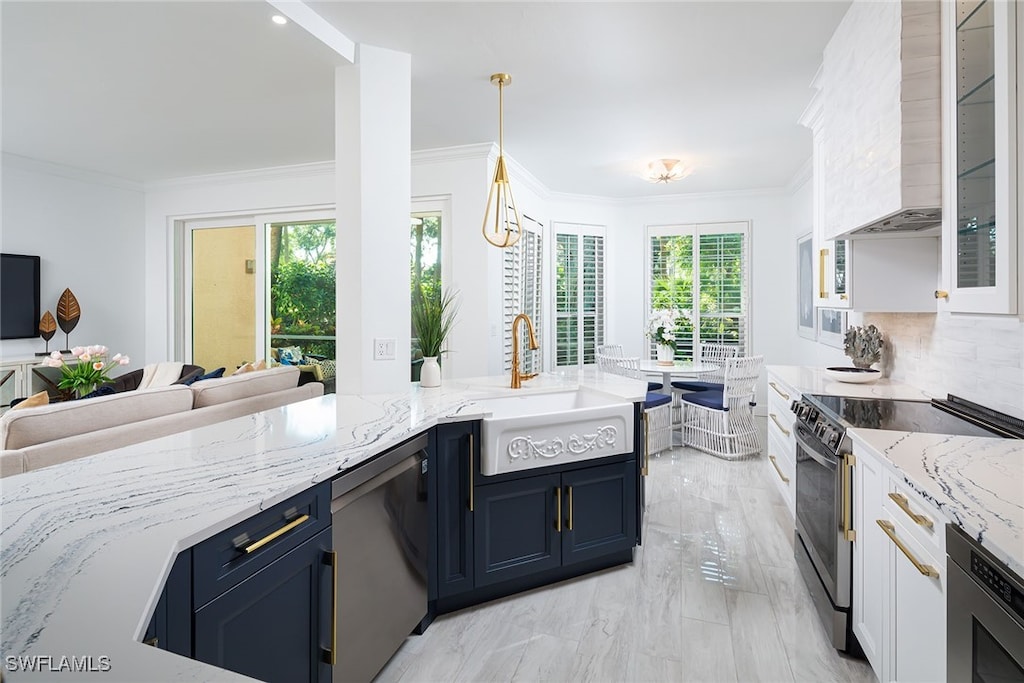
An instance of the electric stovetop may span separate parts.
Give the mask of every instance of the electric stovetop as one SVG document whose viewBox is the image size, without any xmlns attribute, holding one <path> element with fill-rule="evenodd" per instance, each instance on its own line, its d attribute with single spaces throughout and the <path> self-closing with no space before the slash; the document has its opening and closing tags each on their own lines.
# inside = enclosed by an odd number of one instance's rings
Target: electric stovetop
<svg viewBox="0 0 1024 683">
<path fill-rule="evenodd" d="M 1012 436 L 996 428 L 986 428 L 971 421 L 971 417 L 963 417 L 949 413 L 930 402 L 902 400 L 859 398 L 812 394 L 814 401 L 847 427 L 968 436 L 997 437 Z"/>
</svg>

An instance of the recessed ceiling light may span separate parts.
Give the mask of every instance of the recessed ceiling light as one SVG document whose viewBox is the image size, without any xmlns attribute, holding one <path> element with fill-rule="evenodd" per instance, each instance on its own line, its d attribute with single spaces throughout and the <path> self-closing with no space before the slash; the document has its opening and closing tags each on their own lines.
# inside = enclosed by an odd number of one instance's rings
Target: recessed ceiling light
<svg viewBox="0 0 1024 683">
<path fill-rule="evenodd" d="M 278 14 L 276 14 L 271 17 L 273 22 L 279 25 L 284 25 L 288 23 L 288 19 L 283 16 Z"/>
</svg>

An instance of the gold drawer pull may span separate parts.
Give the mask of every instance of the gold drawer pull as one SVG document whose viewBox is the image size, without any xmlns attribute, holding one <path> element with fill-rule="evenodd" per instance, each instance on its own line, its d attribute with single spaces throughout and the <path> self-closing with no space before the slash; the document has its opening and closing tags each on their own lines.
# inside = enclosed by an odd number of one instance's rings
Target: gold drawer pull
<svg viewBox="0 0 1024 683">
<path fill-rule="evenodd" d="M 791 480 L 783 474 L 777 463 L 775 455 L 768 455 L 769 459 L 774 467 L 778 475 L 783 482 L 788 484 Z"/>
<path fill-rule="evenodd" d="M 877 524 L 881 527 L 886 534 L 902 552 L 919 572 L 923 575 L 935 578 L 939 578 L 939 572 L 932 566 L 920 563 L 912 554 L 908 549 L 895 535 L 895 528 L 893 524 L 886 520 L 876 520 Z"/>
<path fill-rule="evenodd" d="M 933 528 L 933 521 L 925 515 L 914 513 L 909 507 L 908 499 L 904 495 L 897 493 L 890 493 L 889 496 L 911 519 L 919 525 L 924 526 L 930 529 Z"/>
<path fill-rule="evenodd" d="M 572 486 L 567 486 L 568 508 L 568 522 L 567 529 L 572 532 L 573 528 L 573 501 Z"/>
<path fill-rule="evenodd" d="M 826 260 L 829 249 L 821 249 L 819 252 L 819 298 L 825 299 L 829 296 L 825 286 L 825 272 Z"/>
<path fill-rule="evenodd" d="M 784 400 L 789 401 L 790 399 L 790 395 L 779 388 L 775 382 L 769 382 L 769 384 Z"/>
<path fill-rule="evenodd" d="M 469 435 L 469 511 L 474 513 L 474 442 L 473 435 L 471 432 Z"/>
<path fill-rule="evenodd" d="M 786 437 L 790 436 L 790 431 L 782 424 L 774 413 L 770 413 L 770 417 L 779 429 L 783 432 Z"/>
<path fill-rule="evenodd" d="M 304 514 L 293 520 L 284 526 L 259 540 L 243 548 L 245 553 L 251 553 L 297 527 L 309 519 L 309 514 Z"/>
</svg>

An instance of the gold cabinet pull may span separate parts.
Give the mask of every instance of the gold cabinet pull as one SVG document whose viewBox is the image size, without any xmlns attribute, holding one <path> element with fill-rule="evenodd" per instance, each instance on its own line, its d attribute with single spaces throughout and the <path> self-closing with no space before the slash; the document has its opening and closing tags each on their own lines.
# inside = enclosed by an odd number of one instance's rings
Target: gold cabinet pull
<svg viewBox="0 0 1024 683">
<path fill-rule="evenodd" d="M 337 662 L 338 605 L 338 566 L 337 551 L 332 550 L 325 553 L 329 560 L 329 564 L 332 568 L 332 601 L 331 624 L 331 646 L 329 651 L 324 654 L 324 661 L 331 666 L 335 666 Z"/>
<path fill-rule="evenodd" d="M 825 270 L 826 260 L 828 253 L 828 249 L 821 249 L 819 252 L 819 298 L 827 298 L 827 294 L 825 283 Z"/>
<path fill-rule="evenodd" d="M 856 532 L 852 527 L 852 470 L 856 463 L 856 459 L 853 454 L 848 453 L 843 454 L 842 471 L 842 488 L 843 504 L 842 511 L 844 540 L 852 542 L 856 540 Z"/>
<path fill-rule="evenodd" d="M 151 638 L 144 640 L 143 644 L 154 647 L 159 647 L 159 638 L 155 636 Z"/>
<path fill-rule="evenodd" d="M 769 459 L 776 471 L 778 475 L 783 482 L 787 484 L 790 482 L 790 479 L 783 474 L 777 463 L 776 457 L 773 455 L 768 455 Z"/>
<path fill-rule="evenodd" d="M 949 296 L 948 291 L 942 290 L 934 290 L 934 298 L 939 299 L 946 299 L 948 302 Z"/>
<path fill-rule="evenodd" d="M 790 431 L 782 424 L 774 413 L 770 413 L 769 415 L 778 428 L 783 432 L 786 437 L 790 436 Z"/>
<path fill-rule="evenodd" d="M 784 400 L 789 401 L 791 396 L 787 393 L 781 390 L 775 382 L 769 382 L 769 386 L 771 386 Z"/>
<path fill-rule="evenodd" d="M 913 521 L 919 525 L 929 528 L 933 528 L 933 521 L 925 515 L 915 513 L 910 509 L 908 500 L 904 495 L 897 493 L 889 493 L 889 498 L 893 500 Z"/>
<path fill-rule="evenodd" d="M 557 486 L 555 491 L 556 497 L 556 531 L 560 533 L 561 531 L 561 488 Z"/>
<path fill-rule="evenodd" d="M 309 517 L 308 513 L 298 517 L 277 530 L 271 533 L 257 541 L 249 545 L 244 547 L 244 552 L 247 554 L 251 553 L 292 530 L 307 521 Z"/>
<path fill-rule="evenodd" d="M 895 534 L 895 528 L 893 524 L 887 520 L 878 519 L 876 522 L 919 572 L 920 574 L 934 578 L 939 578 L 939 571 L 930 565 L 923 564 L 917 560 L 905 545 L 899 540 Z"/>
<path fill-rule="evenodd" d="M 474 441 L 473 434 L 469 433 L 469 464 L 468 468 L 469 472 L 469 499 L 468 503 L 470 512 L 474 512 Z"/>
<path fill-rule="evenodd" d="M 567 531 L 573 531 L 573 502 L 572 485 L 568 486 L 567 485 L 568 508 L 568 518 Z"/>
</svg>

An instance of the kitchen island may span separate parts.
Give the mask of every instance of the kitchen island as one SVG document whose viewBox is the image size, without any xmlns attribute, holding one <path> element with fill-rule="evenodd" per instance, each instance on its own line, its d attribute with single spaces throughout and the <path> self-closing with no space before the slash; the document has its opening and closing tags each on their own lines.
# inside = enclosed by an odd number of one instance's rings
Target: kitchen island
<svg viewBox="0 0 1024 683">
<path fill-rule="evenodd" d="M 0 644 L 8 680 L 69 679 L 58 668 L 62 656 L 88 658 L 88 668 L 76 672 L 77 677 L 119 681 L 160 680 L 248 680 L 241 676 L 140 643 L 177 554 L 255 514 L 364 463 L 384 451 L 439 424 L 479 419 L 485 414 L 473 399 L 510 393 L 499 377 L 446 382 L 440 389 L 422 389 L 413 384 L 406 393 L 358 396 L 330 395 L 0 480 L 0 625 Z M 641 381 L 589 372 L 538 376 L 516 395 L 563 391 L 586 386 L 632 402 L 642 400 L 647 386 Z M 33 655 L 53 658 L 46 670 L 33 674 L 12 671 L 6 658 Z"/>
</svg>

